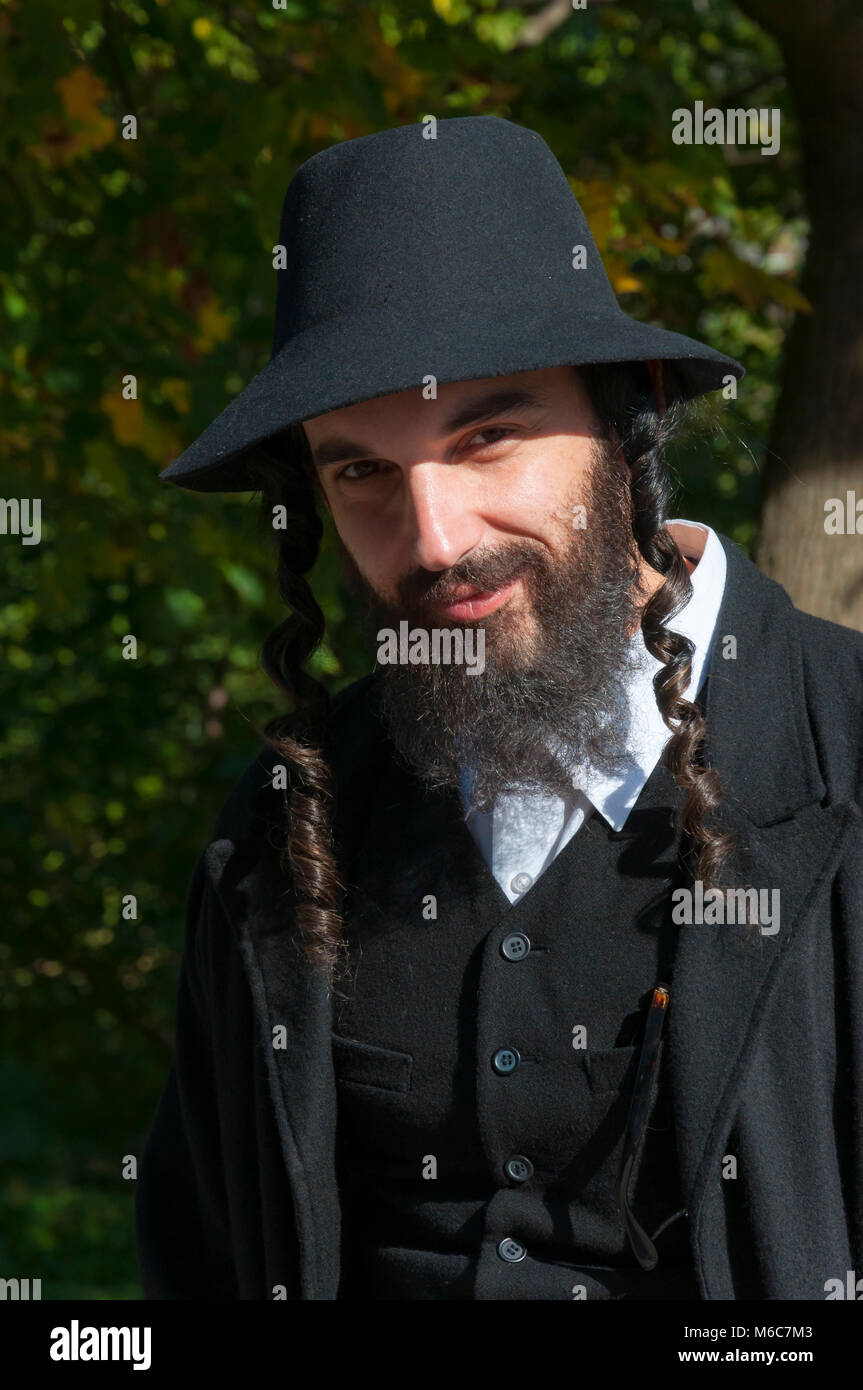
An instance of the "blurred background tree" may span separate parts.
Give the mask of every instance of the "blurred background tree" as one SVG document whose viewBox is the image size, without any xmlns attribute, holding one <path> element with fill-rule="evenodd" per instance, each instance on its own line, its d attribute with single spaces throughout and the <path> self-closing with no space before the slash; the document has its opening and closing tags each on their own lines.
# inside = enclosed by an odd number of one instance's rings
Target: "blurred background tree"
<svg viewBox="0 0 863 1390">
<path fill-rule="evenodd" d="M 784 586 L 800 609 L 863 631 L 863 471 L 863 81 L 863 9 L 857 0 L 824 0 L 816 6 L 789 6 L 786 0 L 741 0 L 744 10 L 777 41 L 787 77 L 787 99 L 797 112 L 800 182 L 808 220 L 806 256 L 800 287 L 812 310 L 795 315 L 784 349 L 778 397 L 774 408 L 762 481 L 763 503 L 756 560 L 763 569 Z M 851 493 L 855 532 L 840 539 L 825 529 L 825 502 L 832 497 L 844 502 Z"/>
<path fill-rule="evenodd" d="M 705 520 L 751 550 L 759 522 L 759 474 L 776 398 L 781 348 L 793 318 L 811 311 L 798 283 L 808 232 L 795 112 L 777 43 L 739 8 L 720 0 L 669 0 L 664 4 L 519 5 L 490 0 L 231 0 L 210 7 L 187 0 L 66 0 L 52 10 L 0 0 L 3 107 L 0 154 L 8 205 L 1 226 L 0 458 L 3 497 L 42 497 L 42 543 L 2 536 L 7 582 L 0 606 L 0 726 L 3 908 L 0 993 L 4 1031 L 0 1273 L 43 1279 L 43 1298 L 139 1298 L 132 1219 L 134 1183 L 121 1177 L 124 1155 L 139 1154 L 168 1068 L 186 883 L 225 796 L 253 756 L 281 699 L 257 667 L 261 641 L 282 615 L 254 496 L 187 494 L 155 478 L 268 360 L 272 328 L 273 255 L 283 194 L 297 165 L 328 144 L 431 115 L 498 114 L 539 130 L 554 149 L 583 205 L 621 303 L 633 315 L 706 340 L 748 366 L 738 400 L 723 403 L 723 429 L 678 448 L 679 514 Z M 700 100 L 718 106 L 782 107 L 782 151 L 672 144 L 672 111 Z M 334 692 L 367 670 L 329 532 L 312 578 L 329 626 L 313 668 Z M 122 399 L 125 375 L 137 377 L 137 400 Z M 123 659 L 123 638 L 137 637 L 137 660 Z M 122 898 L 136 896 L 137 918 L 123 918 Z M 122 138 L 130 114 L 138 137 Z"/>
</svg>

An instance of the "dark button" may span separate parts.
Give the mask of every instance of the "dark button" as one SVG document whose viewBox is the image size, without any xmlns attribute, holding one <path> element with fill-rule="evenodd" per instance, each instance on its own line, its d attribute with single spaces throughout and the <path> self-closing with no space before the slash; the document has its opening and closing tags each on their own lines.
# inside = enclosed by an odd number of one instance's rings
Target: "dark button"
<svg viewBox="0 0 863 1390">
<path fill-rule="evenodd" d="M 497 1249 L 497 1254 L 504 1260 L 508 1262 L 517 1262 L 526 1257 L 526 1247 L 518 1241 L 511 1238 L 505 1238 L 499 1242 Z"/>
<path fill-rule="evenodd" d="M 513 1155 L 505 1162 L 504 1169 L 508 1177 L 518 1182 L 525 1182 L 534 1174 L 534 1166 L 529 1159 L 521 1155 Z"/>
<path fill-rule="evenodd" d="M 500 1074 L 509 1074 L 516 1068 L 520 1060 L 520 1055 L 516 1049 L 512 1048 L 502 1048 L 495 1053 L 492 1059 L 492 1067 Z"/>
<path fill-rule="evenodd" d="M 508 934 L 501 943 L 500 949 L 505 958 L 512 961 L 517 961 L 525 958 L 531 948 L 530 939 L 523 933 L 518 932 Z"/>
</svg>

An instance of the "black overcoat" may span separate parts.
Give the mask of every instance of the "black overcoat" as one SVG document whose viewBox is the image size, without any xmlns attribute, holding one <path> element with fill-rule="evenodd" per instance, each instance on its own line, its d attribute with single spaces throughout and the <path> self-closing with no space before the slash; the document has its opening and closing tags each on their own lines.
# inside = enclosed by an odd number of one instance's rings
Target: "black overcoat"
<svg viewBox="0 0 863 1390">
<path fill-rule="evenodd" d="M 669 1073 L 682 1188 L 687 1206 L 695 1270 L 703 1299 L 824 1299 L 835 1281 L 863 1276 L 863 634 L 797 611 L 784 589 L 760 573 L 732 541 L 720 536 L 728 561 L 727 583 L 711 655 L 707 691 L 708 755 L 723 779 L 722 820 L 746 848 L 738 883 L 781 889 L 781 927 L 753 948 L 741 944 L 742 927 L 703 924 L 680 926 L 674 966 L 674 1002 L 668 1020 Z M 277 864 L 284 794 L 270 786 L 276 755 L 265 745 L 230 795 L 191 879 L 177 1006 L 175 1056 L 140 1165 L 136 1203 L 137 1239 L 143 1290 L 149 1299 L 337 1299 L 340 1279 L 342 1222 L 335 1166 L 336 1086 L 331 1045 L 332 995 L 306 964 L 290 925 L 293 889 Z M 340 817 L 360 828 L 388 746 L 373 712 L 373 681 L 367 676 L 335 698 L 327 746 L 336 774 Z M 274 1030 L 282 1024 L 284 1047 L 273 1047 Z"/>
</svg>

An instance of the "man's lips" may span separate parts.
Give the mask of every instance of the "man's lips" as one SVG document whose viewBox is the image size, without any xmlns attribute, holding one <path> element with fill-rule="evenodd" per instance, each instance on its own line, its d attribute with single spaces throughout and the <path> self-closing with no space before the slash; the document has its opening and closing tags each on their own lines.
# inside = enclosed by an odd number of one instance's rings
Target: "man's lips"
<svg viewBox="0 0 863 1390">
<path fill-rule="evenodd" d="M 504 604 L 512 595 L 519 580 L 515 580 L 495 590 L 480 589 L 475 586 L 463 585 L 454 591 L 454 597 L 445 602 L 438 601 L 431 605 L 440 614 L 458 620 L 469 620 L 483 617 Z"/>
</svg>

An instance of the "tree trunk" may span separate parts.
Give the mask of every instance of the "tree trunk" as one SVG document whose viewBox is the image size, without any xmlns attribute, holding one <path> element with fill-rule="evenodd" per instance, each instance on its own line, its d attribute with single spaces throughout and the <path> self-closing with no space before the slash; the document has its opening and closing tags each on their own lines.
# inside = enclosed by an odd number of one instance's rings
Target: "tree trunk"
<svg viewBox="0 0 863 1390">
<path fill-rule="evenodd" d="M 787 0 L 739 0 L 742 9 L 776 39 L 783 52 L 800 128 L 804 183 L 811 236 L 801 287 L 815 310 L 813 314 L 798 313 L 786 341 L 777 406 L 768 440 L 769 454 L 763 475 L 764 501 L 756 559 L 762 569 L 786 588 L 797 608 L 863 631 L 863 17 L 857 0 L 819 0 L 819 5 L 789 5 Z M 832 535 L 825 527 L 830 499 L 840 499 L 843 516 L 849 491 L 858 529 Z"/>
</svg>

